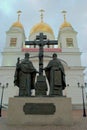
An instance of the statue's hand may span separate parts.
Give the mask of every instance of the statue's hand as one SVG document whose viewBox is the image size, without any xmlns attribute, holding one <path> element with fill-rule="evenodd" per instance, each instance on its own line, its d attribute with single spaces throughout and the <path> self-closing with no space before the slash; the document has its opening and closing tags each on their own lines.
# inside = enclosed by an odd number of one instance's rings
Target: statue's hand
<svg viewBox="0 0 87 130">
<path fill-rule="evenodd" d="M 46 66 L 45 68 L 42 69 L 45 70 L 46 70 Z"/>
<path fill-rule="evenodd" d="M 39 73 L 39 71 L 36 71 L 36 73 Z"/>
</svg>

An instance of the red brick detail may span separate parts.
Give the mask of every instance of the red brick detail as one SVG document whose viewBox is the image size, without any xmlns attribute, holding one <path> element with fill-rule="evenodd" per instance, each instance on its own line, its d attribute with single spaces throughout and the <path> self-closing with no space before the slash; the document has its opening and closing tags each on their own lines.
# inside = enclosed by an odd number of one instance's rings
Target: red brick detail
<svg viewBox="0 0 87 130">
<path fill-rule="evenodd" d="M 44 52 L 62 52 L 62 49 L 60 48 L 44 48 Z M 39 48 L 22 48 L 22 51 L 25 52 L 38 52 L 39 50 Z"/>
</svg>

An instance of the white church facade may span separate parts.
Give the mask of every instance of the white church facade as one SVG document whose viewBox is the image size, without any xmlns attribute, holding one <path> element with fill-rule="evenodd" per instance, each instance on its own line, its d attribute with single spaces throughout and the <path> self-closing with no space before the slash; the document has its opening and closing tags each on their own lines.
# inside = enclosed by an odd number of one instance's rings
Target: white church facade
<svg viewBox="0 0 87 130">
<path fill-rule="evenodd" d="M 47 46 L 44 46 L 44 68 L 48 63 L 50 59 L 51 61 L 51 57 L 53 53 L 56 53 L 64 66 L 66 78 L 66 82 L 67 86 L 63 93 L 65 97 L 70 97 L 72 101 L 72 104 L 82 104 L 82 96 L 81 89 L 77 87 L 79 86 L 77 84 L 78 82 L 82 84 L 84 83 L 84 76 L 83 74 L 84 68 L 81 64 L 81 53 L 78 47 L 77 34 L 77 33 L 74 29 L 71 24 L 67 22 L 65 14 L 64 15 L 64 21 L 61 25 L 58 33 L 58 37 L 59 38 L 55 39 L 54 33 L 52 29 L 48 24 L 43 21 L 43 14 L 41 11 L 41 21 L 35 25 L 34 25 L 30 31 L 29 37 L 28 40 L 30 41 L 35 39 L 38 34 L 42 32 L 43 34 L 47 35 L 47 39 L 52 40 L 58 40 L 58 45 L 56 45 L 56 47 L 52 45 Z M 2 55 L 2 64 L 0 68 L 0 82 L 5 85 L 6 83 L 10 83 L 9 84 L 8 88 L 4 89 L 3 105 L 4 104 L 8 104 L 8 100 L 10 96 L 11 97 L 18 95 L 18 89 L 16 86 L 15 87 L 13 82 L 14 80 L 14 76 L 17 60 L 17 59 L 19 56 L 21 60 L 22 59 L 24 58 L 25 51 L 26 52 L 30 53 L 30 59 L 32 62 L 35 68 L 38 70 L 39 65 L 38 60 L 38 46 L 31 45 L 29 46 L 25 46 L 25 42 L 26 38 L 23 25 L 21 23 L 19 19 L 20 13 L 20 11 L 19 10 L 18 17 L 18 21 L 12 24 L 12 25 L 6 33 L 6 44 L 3 50 Z M 1 90 L 0 88 L 0 92 L 1 94 Z"/>
</svg>

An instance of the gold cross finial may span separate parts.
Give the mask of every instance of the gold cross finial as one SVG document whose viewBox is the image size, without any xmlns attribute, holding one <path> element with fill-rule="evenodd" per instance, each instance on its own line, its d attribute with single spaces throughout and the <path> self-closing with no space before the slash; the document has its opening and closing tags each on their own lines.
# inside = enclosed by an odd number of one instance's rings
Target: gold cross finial
<svg viewBox="0 0 87 130">
<path fill-rule="evenodd" d="M 67 11 L 63 10 L 62 13 L 64 17 L 64 23 L 66 20 L 66 15 Z"/>
<path fill-rule="evenodd" d="M 18 17 L 18 21 L 19 23 L 21 13 L 23 12 L 19 10 L 18 12 L 17 10 Z"/>
<path fill-rule="evenodd" d="M 42 14 L 40 15 L 41 17 L 41 22 L 43 22 L 43 12 L 46 12 L 42 9 L 38 11 Z"/>
</svg>

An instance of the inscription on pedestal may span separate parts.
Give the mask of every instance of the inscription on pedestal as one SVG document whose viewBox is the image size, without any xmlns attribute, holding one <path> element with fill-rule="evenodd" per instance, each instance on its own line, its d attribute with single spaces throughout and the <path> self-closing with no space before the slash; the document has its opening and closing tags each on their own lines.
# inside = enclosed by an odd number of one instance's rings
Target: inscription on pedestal
<svg viewBox="0 0 87 130">
<path fill-rule="evenodd" d="M 24 107 L 23 105 L 23 110 L 26 115 L 28 114 L 37 115 L 53 115 L 55 113 L 56 109 L 55 105 L 52 103 L 25 103 Z"/>
</svg>

